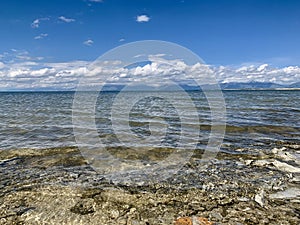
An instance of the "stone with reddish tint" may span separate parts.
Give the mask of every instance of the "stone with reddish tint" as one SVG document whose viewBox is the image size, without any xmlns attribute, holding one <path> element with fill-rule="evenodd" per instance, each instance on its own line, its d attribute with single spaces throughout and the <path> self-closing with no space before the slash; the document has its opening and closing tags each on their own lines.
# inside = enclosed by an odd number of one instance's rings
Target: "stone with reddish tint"
<svg viewBox="0 0 300 225">
<path fill-rule="evenodd" d="M 193 225 L 193 221 L 198 225 L 213 225 L 213 223 L 209 221 L 208 220 L 207 218 L 199 217 L 192 217 L 194 218 L 188 217 L 182 217 L 178 218 L 175 222 L 175 225 Z"/>
<path fill-rule="evenodd" d="M 175 222 L 175 225 L 192 225 L 193 223 L 192 224 L 192 219 L 189 217 L 180 217 L 182 218 L 178 218 Z"/>
</svg>

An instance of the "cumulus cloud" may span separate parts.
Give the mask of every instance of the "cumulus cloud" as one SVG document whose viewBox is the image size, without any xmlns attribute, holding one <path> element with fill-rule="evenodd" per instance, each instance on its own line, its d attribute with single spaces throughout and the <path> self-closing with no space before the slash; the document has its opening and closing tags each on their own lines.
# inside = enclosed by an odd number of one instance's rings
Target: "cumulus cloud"
<svg viewBox="0 0 300 225">
<path fill-rule="evenodd" d="M 0 85 L 0 89 L 7 90 L 19 90 L 51 88 L 60 89 L 62 90 L 75 88 L 80 77 L 85 73 L 87 64 L 89 62 L 81 61 L 73 61 L 75 62 L 59 63 L 30 63 L 26 62 L 20 63 L 13 63 L 6 67 L 0 68 L 0 74 L 1 80 Z"/>
<path fill-rule="evenodd" d="M 289 84 L 300 81 L 300 68 L 297 66 L 291 66 L 280 68 L 272 67 L 267 64 L 263 64 L 259 65 L 254 65 L 244 66 L 235 69 L 230 67 L 218 67 L 214 68 L 215 73 L 219 81 L 224 83 L 235 82 L 249 82 L 253 81 L 260 82 L 271 82 L 281 84 Z"/>
<path fill-rule="evenodd" d="M 35 41 L 36 40 L 42 39 L 48 36 L 48 34 L 46 33 L 42 33 L 39 35 L 34 37 Z"/>
<path fill-rule="evenodd" d="M 83 42 L 83 44 L 87 46 L 92 46 L 94 42 L 92 39 L 89 39 Z"/>
<path fill-rule="evenodd" d="M 50 19 L 47 17 L 43 17 L 45 18 L 40 18 L 36 19 L 31 23 L 31 27 L 34 28 L 39 28 L 41 21 L 45 21 Z"/>
<path fill-rule="evenodd" d="M 140 23 L 145 22 L 149 22 L 150 18 L 150 17 L 144 14 L 143 15 L 139 15 L 136 17 L 136 21 Z"/>
<path fill-rule="evenodd" d="M 75 19 L 69 18 L 64 17 L 66 16 L 62 16 L 58 17 L 59 20 L 63 22 L 68 23 L 75 22 Z"/>
<path fill-rule="evenodd" d="M 81 78 L 85 78 L 85 85 L 88 87 L 106 83 L 113 84 L 144 84 L 156 87 L 170 84 L 170 81 L 179 82 L 185 84 L 193 84 L 192 80 L 196 80 L 203 84 L 213 82 L 212 75 L 214 75 L 219 83 L 259 81 L 262 82 L 273 82 L 281 84 L 290 84 L 300 81 L 300 67 L 296 66 L 290 66 L 282 68 L 276 68 L 266 64 L 242 66 L 238 68 L 223 66 L 211 66 L 198 63 L 190 65 L 179 59 L 165 59 L 163 54 L 147 56 L 147 63 L 130 66 L 126 65 L 126 62 L 116 61 L 106 61 L 93 63 L 86 61 L 75 61 L 59 63 L 48 63 L 23 59 L 23 61 L 0 62 L 0 89 L 4 90 L 9 89 L 31 89 L 52 88 L 64 90 L 75 90 Z M 26 52 L 22 52 L 21 56 L 30 58 L 30 55 Z"/>
<path fill-rule="evenodd" d="M 267 64 L 263 64 L 261 65 L 257 68 L 257 72 L 258 70 L 260 72 L 265 70 L 269 65 Z"/>
<path fill-rule="evenodd" d="M 0 62 L 0 69 L 3 69 L 5 66 L 6 65 L 2 62 Z"/>
</svg>

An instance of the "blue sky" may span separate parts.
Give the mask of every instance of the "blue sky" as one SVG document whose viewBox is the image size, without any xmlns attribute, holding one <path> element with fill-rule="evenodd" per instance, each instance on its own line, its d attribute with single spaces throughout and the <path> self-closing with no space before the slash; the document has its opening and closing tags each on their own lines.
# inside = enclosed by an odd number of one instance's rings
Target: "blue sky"
<svg viewBox="0 0 300 225">
<path fill-rule="evenodd" d="M 105 0 L 98 2 L 86 0 L 54 0 L 50 1 L 32 0 L 21 1 L 12 0 L 0 2 L 0 20 L 1 32 L 0 53 L 11 49 L 26 50 L 34 56 L 41 56 L 53 61 L 86 60 L 93 60 L 106 51 L 121 44 L 120 40 L 125 39 L 123 43 L 140 40 L 155 39 L 174 42 L 189 48 L 203 58 L 207 63 L 219 65 L 232 65 L 250 62 L 266 62 L 281 66 L 295 64 L 300 60 L 300 2 L 293 0 L 240 0 L 236 1 L 230 0 L 162 0 Z M 151 19 L 147 22 L 137 23 L 136 17 L 143 14 L 147 15 Z M 32 21 L 42 18 L 38 28 L 31 27 Z M 82 43 L 90 38 L 93 42 L 92 46 L 86 46 Z M 62 16 L 75 21 L 66 23 L 58 18 Z M 33 39 L 42 34 L 48 35 L 40 39 Z"/>
<path fill-rule="evenodd" d="M 134 41 L 154 39 L 174 42 L 188 48 L 197 54 L 207 63 L 211 65 L 230 67 L 238 70 L 242 67 L 256 66 L 256 69 L 263 64 L 276 68 L 281 68 L 293 66 L 293 71 L 298 68 L 300 57 L 300 1 L 292 0 L 50 0 L 12 0 L 0 2 L 0 24 L 1 28 L 0 41 L 0 69 L 6 68 L 11 70 L 13 66 L 18 67 L 17 63 L 23 63 L 23 67 L 26 62 L 39 62 L 41 68 L 48 63 L 58 63 L 79 61 L 84 62 L 92 61 L 107 51 L 122 44 Z M 299 75 L 294 79 L 298 82 Z"/>
</svg>

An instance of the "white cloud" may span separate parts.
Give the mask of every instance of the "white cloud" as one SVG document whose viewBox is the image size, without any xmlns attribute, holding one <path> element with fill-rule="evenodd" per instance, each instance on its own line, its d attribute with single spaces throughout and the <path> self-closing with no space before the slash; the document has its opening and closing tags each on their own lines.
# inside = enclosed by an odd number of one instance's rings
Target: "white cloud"
<svg viewBox="0 0 300 225">
<path fill-rule="evenodd" d="M 170 80 L 180 81 L 189 84 L 190 81 L 195 79 L 202 82 L 201 84 L 212 82 L 211 76 L 214 74 L 219 82 L 247 82 L 251 81 L 272 82 L 283 84 L 290 84 L 300 81 L 300 67 L 296 66 L 290 66 L 282 68 L 275 68 L 267 64 L 242 66 L 238 68 L 234 68 L 227 66 L 221 66 L 215 67 L 197 63 L 193 65 L 189 65 L 179 59 L 168 60 L 164 58 L 165 54 L 152 55 L 147 57 L 152 63 L 144 65 L 137 65 L 133 67 L 125 67 L 121 61 L 113 61 L 97 62 L 92 68 L 91 62 L 85 61 L 76 61 L 56 63 L 47 63 L 39 61 L 32 61 L 32 58 L 27 51 L 20 52 L 16 49 L 16 53 L 20 57 L 22 61 L 12 61 L 9 63 L 4 60 L 0 61 L 0 89 L 29 89 L 46 88 L 67 89 L 75 89 L 80 79 L 85 76 L 87 87 L 88 85 L 108 83 L 117 84 L 138 83 L 156 86 L 159 85 L 170 84 Z"/>
<path fill-rule="evenodd" d="M 61 16 L 57 18 L 60 20 L 60 21 L 68 23 L 75 22 L 75 19 L 69 18 L 63 17 L 65 16 Z"/>
<path fill-rule="evenodd" d="M 102 3 L 104 1 L 102 0 L 88 0 L 89 2 Z"/>
<path fill-rule="evenodd" d="M 37 19 L 33 21 L 31 25 L 32 28 L 38 28 L 40 23 L 40 21 L 41 20 Z"/>
<path fill-rule="evenodd" d="M 125 40 L 126 39 L 123 38 L 119 39 L 119 42 L 124 42 Z"/>
<path fill-rule="evenodd" d="M 2 62 L 0 62 L 0 69 L 3 69 L 5 66 L 6 65 Z"/>
<path fill-rule="evenodd" d="M 224 83 L 233 82 L 248 82 L 252 81 L 263 82 L 274 82 L 280 84 L 289 84 L 300 81 L 300 68 L 297 66 L 291 66 L 280 68 L 272 67 L 267 64 L 262 64 L 260 65 L 253 65 L 243 66 L 239 68 L 235 69 L 230 67 L 218 67 L 214 68 L 215 73 L 219 81 Z"/>
<path fill-rule="evenodd" d="M 258 70 L 260 72 L 265 70 L 269 65 L 267 64 L 263 64 L 261 65 L 257 68 L 257 72 Z"/>
<path fill-rule="evenodd" d="M 42 39 L 48 36 L 49 35 L 45 33 L 41 33 L 40 35 L 34 37 L 34 39 L 38 40 L 41 39 Z"/>
<path fill-rule="evenodd" d="M 31 27 L 34 28 L 39 28 L 41 21 L 45 21 L 50 19 L 46 17 L 42 18 L 35 19 L 31 24 Z"/>
<path fill-rule="evenodd" d="M 87 46 L 92 46 L 94 42 L 92 39 L 89 39 L 83 42 L 83 44 Z"/>
<path fill-rule="evenodd" d="M 148 22 L 150 19 L 151 18 L 146 15 L 140 15 L 136 17 L 136 21 L 140 23 L 144 22 Z"/>
<path fill-rule="evenodd" d="M 15 89 L 34 89 L 47 88 L 66 89 L 70 89 L 75 88 L 77 83 L 81 76 L 85 73 L 87 64 L 89 62 L 81 61 L 73 61 L 75 62 L 57 63 L 29 63 L 25 62 L 21 63 L 13 63 L 6 67 L 0 68 L 0 74 L 1 80 L 0 85 L 0 89 L 4 89 L 8 90 Z"/>
</svg>

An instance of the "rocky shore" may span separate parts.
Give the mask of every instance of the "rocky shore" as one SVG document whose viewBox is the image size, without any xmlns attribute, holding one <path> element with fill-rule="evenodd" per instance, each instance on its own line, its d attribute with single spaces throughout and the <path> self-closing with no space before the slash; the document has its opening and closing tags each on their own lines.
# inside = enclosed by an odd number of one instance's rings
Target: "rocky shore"
<svg viewBox="0 0 300 225">
<path fill-rule="evenodd" d="M 13 224 L 63 224 L 144 225 L 170 225 L 180 218 L 202 217 L 214 224 L 300 224 L 300 145 L 293 143 L 287 144 L 281 143 L 267 152 L 260 152 L 256 154 L 246 154 L 244 150 L 236 150 L 236 154 L 220 153 L 216 159 L 206 164 L 205 168 L 200 167 L 200 157 L 195 154 L 188 164 L 167 180 L 157 183 L 141 183 L 137 184 L 126 179 L 119 183 L 115 183 L 96 173 L 81 155 L 78 149 L 74 147 L 35 150 L 31 149 L 0 151 L 0 224 L 8 225 Z"/>
</svg>

